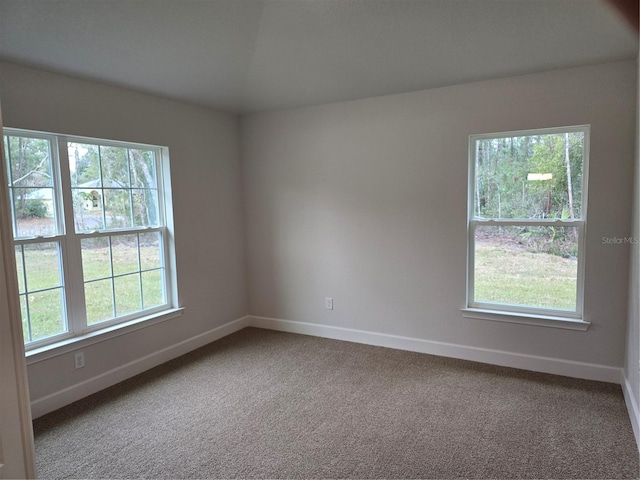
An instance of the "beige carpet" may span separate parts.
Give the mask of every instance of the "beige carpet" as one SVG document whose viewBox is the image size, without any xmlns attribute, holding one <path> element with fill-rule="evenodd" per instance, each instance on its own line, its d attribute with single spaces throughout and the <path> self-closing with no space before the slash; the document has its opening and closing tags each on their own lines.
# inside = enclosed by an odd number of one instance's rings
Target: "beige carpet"
<svg viewBox="0 0 640 480">
<path fill-rule="evenodd" d="M 510 478 L 639 478 L 638 452 L 619 385 L 566 378 L 319 338 L 247 328 L 210 345 L 34 421 L 38 473 L 41 478 Z"/>
</svg>

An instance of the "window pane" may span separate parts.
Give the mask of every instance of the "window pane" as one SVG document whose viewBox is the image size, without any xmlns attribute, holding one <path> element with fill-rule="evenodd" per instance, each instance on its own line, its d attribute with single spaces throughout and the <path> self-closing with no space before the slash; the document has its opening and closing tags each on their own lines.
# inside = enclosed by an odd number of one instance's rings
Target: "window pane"
<svg viewBox="0 0 640 480">
<path fill-rule="evenodd" d="M 132 189 L 132 195 L 134 214 L 134 220 L 135 226 L 153 227 L 158 226 L 158 203 L 157 190 L 145 189 Z"/>
<path fill-rule="evenodd" d="M 53 188 L 42 188 L 38 189 L 28 188 L 13 188 L 13 213 L 15 217 L 16 227 L 16 238 L 33 237 L 38 236 L 53 235 L 57 233 L 57 228 L 53 203 L 54 193 Z"/>
<path fill-rule="evenodd" d="M 111 237 L 111 243 L 114 275 L 136 272 L 139 271 L 137 235 L 133 234 L 131 235 L 120 235 Z"/>
<path fill-rule="evenodd" d="M 563 133 L 486 139 L 478 139 L 475 143 L 475 183 L 474 208 L 475 216 L 483 218 L 524 219 L 559 218 L 567 219 L 582 218 L 582 189 L 584 146 L 584 132 Z"/>
<path fill-rule="evenodd" d="M 142 309 L 140 291 L 140 274 L 133 274 L 114 278 L 116 303 L 116 315 L 120 316 L 140 310 Z"/>
<path fill-rule="evenodd" d="M 145 270 L 158 268 L 162 266 L 161 260 L 162 256 L 162 245 L 160 239 L 160 233 L 145 233 L 139 235 L 141 269 Z"/>
<path fill-rule="evenodd" d="M 16 187 L 34 187 L 39 188 L 53 186 L 52 164 L 49 140 L 36 138 L 8 136 L 6 154 L 8 156 L 10 167 L 10 185 Z"/>
<path fill-rule="evenodd" d="M 32 341 L 67 332 L 64 309 L 64 297 L 62 288 L 56 288 L 56 289 L 33 293 L 29 293 L 28 299 L 29 305 L 29 319 L 31 330 L 31 337 Z"/>
<path fill-rule="evenodd" d="M 71 176 L 75 228 L 77 232 L 82 232 L 104 229 L 102 178 L 99 146 L 73 142 L 67 144 L 69 155 L 69 164 Z"/>
<path fill-rule="evenodd" d="M 105 189 L 104 193 L 106 224 L 107 229 L 127 228 L 132 226 L 131 215 L 130 190 L 112 189 Z"/>
<path fill-rule="evenodd" d="M 72 187 L 91 188 L 98 188 L 102 187 L 99 151 L 98 146 L 72 142 L 68 142 L 67 146 L 69 154 L 69 163 Z"/>
<path fill-rule="evenodd" d="M 104 229 L 102 193 L 102 189 L 89 188 L 87 189 L 75 189 L 72 191 L 73 197 L 74 223 L 76 232 L 84 232 Z"/>
<path fill-rule="evenodd" d="M 127 149 L 118 147 L 109 147 L 101 146 L 100 151 L 103 185 L 106 188 L 125 188 L 130 187 L 128 160 L 128 154 Z"/>
<path fill-rule="evenodd" d="M 85 298 L 87 313 L 87 324 L 92 325 L 101 321 L 107 320 L 114 317 L 112 279 L 108 279 L 85 283 Z"/>
<path fill-rule="evenodd" d="M 23 245 L 27 287 L 26 288 L 28 292 L 32 292 L 36 290 L 62 286 L 60 264 L 61 266 L 59 250 L 57 242 L 42 243 Z"/>
<path fill-rule="evenodd" d="M 153 151 L 149 151 L 134 149 L 130 149 L 129 154 L 132 182 L 132 187 L 137 188 L 157 188 L 155 162 L 155 156 Z"/>
<path fill-rule="evenodd" d="M 20 296 L 23 331 L 26 343 L 66 332 L 67 328 L 64 292 L 62 276 L 60 250 L 58 242 L 46 242 L 42 243 L 19 245 L 15 246 L 17 275 Z"/>
<path fill-rule="evenodd" d="M 5 142 L 10 190 L 12 201 L 12 212 L 16 238 L 50 235 L 58 233 L 55 211 L 54 181 L 50 141 L 46 139 L 12 136 L 5 136 Z"/>
<path fill-rule="evenodd" d="M 478 226 L 475 233 L 474 298 L 475 302 L 504 304 L 565 310 L 575 310 L 577 298 L 577 271 L 578 233 L 575 227 L 518 227 Z"/>
<path fill-rule="evenodd" d="M 150 308 L 156 306 L 165 304 L 164 281 L 164 270 L 151 270 L 153 271 L 142 272 L 142 284 L 144 308 Z"/>
<path fill-rule="evenodd" d="M 19 297 L 21 312 L 22 325 L 24 341 L 26 343 L 32 341 L 31 335 L 28 318 L 28 314 L 26 304 L 26 295 L 22 293 Z"/>
<path fill-rule="evenodd" d="M 84 280 L 86 281 L 110 277 L 112 275 L 111 268 L 111 260 L 109 244 L 109 237 L 98 237 L 94 238 L 82 239 L 81 243 L 83 272 Z"/>
<path fill-rule="evenodd" d="M 8 159 L 10 155 L 9 146 L 9 136 L 3 136 L 4 147 L 4 151 L 7 159 Z M 7 174 L 8 184 L 10 187 L 11 183 L 11 170 L 9 164 L 9 162 L 5 162 L 5 166 Z"/>
<path fill-rule="evenodd" d="M 17 273 L 18 285 L 19 293 L 24 293 L 25 289 L 24 282 L 24 268 L 22 258 L 22 246 L 17 245 L 19 246 L 15 246 L 15 253 Z"/>
</svg>

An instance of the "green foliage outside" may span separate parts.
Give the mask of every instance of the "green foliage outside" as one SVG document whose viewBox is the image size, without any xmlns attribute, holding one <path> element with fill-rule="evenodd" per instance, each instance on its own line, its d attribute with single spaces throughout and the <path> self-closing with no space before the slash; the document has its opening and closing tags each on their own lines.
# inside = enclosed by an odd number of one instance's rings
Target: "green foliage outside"
<svg viewBox="0 0 640 480">
<path fill-rule="evenodd" d="M 33 199 L 25 201 L 24 207 L 21 213 L 22 217 L 33 218 L 44 218 L 47 214 L 47 207 L 45 203 L 40 200 Z"/>
<path fill-rule="evenodd" d="M 574 133 L 478 140 L 476 146 L 476 197 L 474 201 L 476 215 L 483 218 L 510 219 L 556 219 L 579 218 L 581 213 L 584 137 L 582 132 Z M 551 180 L 531 180 L 528 174 L 551 174 Z M 570 196 L 568 178 L 572 179 Z M 567 148 L 569 165 L 567 169 Z M 569 169 L 571 176 L 566 175 Z"/>
<path fill-rule="evenodd" d="M 483 225 L 476 227 L 476 240 L 505 245 L 509 244 L 533 253 L 546 253 L 562 257 L 575 259 L 578 255 L 577 231 L 575 227 L 541 226 L 489 226 Z"/>
<path fill-rule="evenodd" d="M 53 185 L 51 164 L 50 146 L 47 140 L 41 139 L 4 136 L 5 153 L 10 161 L 6 165 L 9 182 L 13 195 L 14 212 L 17 218 L 44 217 L 47 213 L 47 206 L 40 199 L 31 199 L 30 196 L 36 191 Z"/>
<path fill-rule="evenodd" d="M 159 222 L 159 210 L 155 156 L 154 151 L 75 143 L 68 143 L 75 220 L 77 231 L 88 231 L 118 228 L 157 226 Z M 54 214 L 53 208 L 47 206 L 43 200 L 44 195 L 52 206 L 54 180 L 50 145 L 49 140 L 8 135 L 3 138 L 8 161 L 7 169 L 16 220 L 49 216 Z M 52 224 L 41 231 L 19 229 L 18 236 L 48 235 L 54 233 Z"/>
<path fill-rule="evenodd" d="M 584 132 L 565 133 L 477 140 L 475 147 L 475 196 L 473 200 L 475 216 L 481 218 L 520 220 L 577 219 L 582 217 L 582 196 L 584 141 Z M 528 245 L 531 250 L 563 256 L 574 256 L 578 254 L 574 247 L 577 233 L 575 229 L 527 227 L 523 226 L 513 229 L 494 231 L 499 236 L 506 234 Z"/>
<path fill-rule="evenodd" d="M 154 152 L 150 151 L 117 147 L 70 143 L 69 152 L 74 166 L 71 170 L 75 218 L 78 231 L 83 231 L 108 228 L 124 228 L 136 226 L 158 226 L 158 196 Z M 86 190 L 94 191 L 97 197 L 95 203 Z"/>
</svg>

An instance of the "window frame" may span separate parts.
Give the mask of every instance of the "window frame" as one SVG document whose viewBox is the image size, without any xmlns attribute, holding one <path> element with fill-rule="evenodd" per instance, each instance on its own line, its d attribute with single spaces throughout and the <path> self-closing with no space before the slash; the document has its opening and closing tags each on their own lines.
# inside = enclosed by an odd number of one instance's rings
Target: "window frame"
<svg viewBox="0 0 640 480">
<path fill-rule="evenodd" d="M 9 188 L 13 231 L 12 237 L 14 246 L 30 244 L 57 242 L 60 254 L 60 273 L 64 297 L 67 331 L 29 342 L 24 343 L 27 354 L 39 353 L 87 339 L 95 344 L 96 337 L 105 334 L 110 338 L 119 334 L 116 330 L 128 331 L 140 328 L 141 323 L 153 324 L 180 315 L 182 310 L 178 305 L 173 220 L 173 205 L 170 184 L 169 152 L 167 147 L 134 142 L 116 141 L 73 135 L 68 135 L 5 127 L 3 131 L 3 142 L 5 136 L 45 139 L 49 142 L 52 167 L 52 203 L 57 231 L 56 235 L 36 235 L 28 237 L 16 237 L 17 231 L 12 188 Z M 120 228 L 110 228 L 106 225 L 100 230 L 76 232 L 68 147 L 68 143 L 80 143 L 110 147 L 145 150 L 154 152 L 155 174 L 158 202 L 158 226 L 135 226 Z M 87 319 L 81 244 L 83 239 L 147 233 L 159 233 L 160 267 L 164 271 L 162 288 L 164 295 L 164 304 L 138 310 L 89 325 Z M 6 163 L 2 168 L 11 169 L 11 161 L 7 151 Z M 142 265 L 138 262 L 138 275 L 143 273 Z M 111 270 L 111 279 L 118 275 Z"/>
<path fill-rule="evenodd" d="M 557 127 L 501 132 L 470 135 L 468 147 L 467 226 L 467 236 L 466 299 L 465 306 L 462 310 L 464 317 L 578 330 L 586 330 L 590 324 L 584 318 L 585 251 L 586 241 L 589 157 L 590 149 L 590 124 L 573 126 Z M 502 219 L 477 217 L 475 213 L 476 177 L 476 142 L 480 140 L 572 133 L 580 132 L 584 133 L 580 219 Z M 576 306 L 575 310 L 566 310 L 501 303 L 475 301 L 475 233 L 477 228 L 484 226 L 518 226 L 569 227 L 576 228 L 578 233 L 577 245 Z"/>
</svg>

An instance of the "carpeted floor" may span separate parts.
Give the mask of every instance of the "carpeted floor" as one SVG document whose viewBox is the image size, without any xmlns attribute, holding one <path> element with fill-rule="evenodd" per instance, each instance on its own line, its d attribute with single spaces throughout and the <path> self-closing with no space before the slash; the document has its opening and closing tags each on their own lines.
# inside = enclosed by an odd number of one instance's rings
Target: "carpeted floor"
<svg viewBox="0 0 640 480">
<path fill-rule="evenodd" d="M 38 473 L 41 478 L 535 478 L 639 478 L 638 451 L 619 385 L 566 378 L 326 339 L 247 328 L 235 334 L 34 421 Z"/>
</svg>

